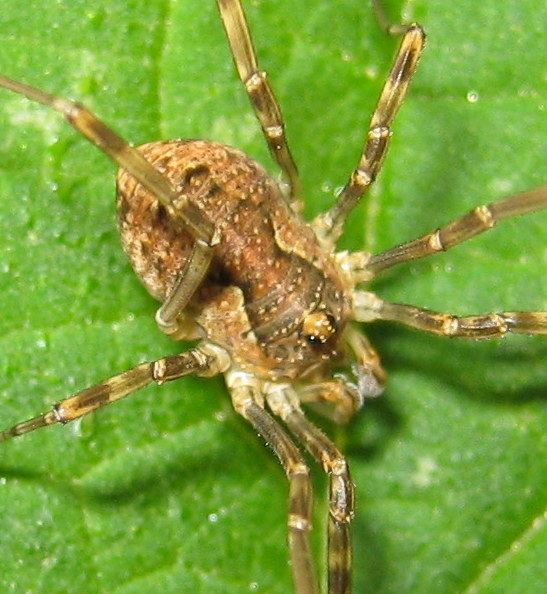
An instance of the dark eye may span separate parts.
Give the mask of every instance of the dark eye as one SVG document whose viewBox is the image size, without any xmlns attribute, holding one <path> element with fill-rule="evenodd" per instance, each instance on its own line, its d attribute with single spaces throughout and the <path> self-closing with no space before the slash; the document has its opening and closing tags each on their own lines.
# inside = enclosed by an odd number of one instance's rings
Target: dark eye
<svg viewBox="0 0 547 594">
<path fill-rule="evenodd" d="M 335 334 L 337 329 L 335 318 L 330 314 L 323 312 L 315 312 L 305 317 L 302 326 L 302 335 L 312 344 L 324 344 Z"/>
</svg>

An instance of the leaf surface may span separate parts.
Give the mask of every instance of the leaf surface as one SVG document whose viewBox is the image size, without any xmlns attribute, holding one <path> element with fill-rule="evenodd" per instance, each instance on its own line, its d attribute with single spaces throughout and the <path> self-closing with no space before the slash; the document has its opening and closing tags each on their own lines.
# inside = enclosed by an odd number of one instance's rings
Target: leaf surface
<svg viewBox="0 0 547 594">
<path fill-rule="evenodd" d="M 286 547 L 287 484 L 271 453 L 233 411 L 221 379 L 190 379 L 144 391 L 73 426 L 50 428 L 2 445 L 0 455 L 0 583 L 2 592 L 286 592 L 291 589 Z M 355 592 L 539 592 L 545 581 L 546 424 L 547 346 L 543 338 L 509 337 L 497 342 L 451 341 L 380 323 L 367 330 L 383 358 L 390 380 L 384 396 L 366 407 L 347 428 L 324 427 L 348 454 L 359 501 L 354 526 Z M 42 412 L 59 399 L 128 367 L 184 348 L 163 337 L 154 324 L 155 303 L 144 292 L 125 261 L 114 229 L 114 166 L 52 112 L 0 90 L 0 398 L 2 427 Z M 545 6 L 526 0 L 445 3 L 435 0 L 410 2 L 408 19 L 422 22 L 428 34 L 427 48 L 398 120 L 390 153 L 373 193 L 351 218 L 342 248 L 380 250 L 429 231 L 477 205 L 544 183 L 546 139 Z M 134 144 L 176 136 L 213 139 L 240 147 L 276 173 L 235 73 L 214 2 L 82 2 L 5 1 L 0 16 L 0 71 L 52 93 L 81 100 Z M 397 44 L 379 31 L 367 2 L 245 2 L 262 66 L 267 70 L 285 114 L 290 143 L 302 174 L 309 217 L 327 207 L 357 161 L 368 121 Z M 502 223 L 497 229 L 447 253 L 387 273 L 373 286 L 383 298 L 461 314 L 520 309 L 547 310 L 545 213 Z M 316 545 L 320 549 L 326 504 L 324 479 L 317 473 Z M 388 2 L 393 19 L 401 7 Z"/>
</svg>

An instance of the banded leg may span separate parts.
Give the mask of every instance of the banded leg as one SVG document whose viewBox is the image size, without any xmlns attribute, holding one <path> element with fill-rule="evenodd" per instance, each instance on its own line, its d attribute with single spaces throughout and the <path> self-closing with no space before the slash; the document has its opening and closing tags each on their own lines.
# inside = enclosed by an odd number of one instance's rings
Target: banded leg
<svg viewBox="0 0 547 594">
<path fill-rule="evenodd" d="M 208 270 L 212 257 L 212 246 L 218 242 L 216 230 L 212 222 L 185 196 L 177 192 L 168 179 L 146 160 L 138 150 L 130 145 L 102 122 L 98 117 L 80 104 L 51 95 L 40 90 L 0 75 L 0 86 L 47 106 L 61 113 L 74 128 L 113 160 L 119 167 L 124 169 L 134 177 L 162 203 L 166 206 L 172 218 L 179 223 L 193 235 L 196 240 L 193 252 L 173 292 L 158 313 L 158 322 L 161 328 L 172 333 L 176 311 L 180 313 L 201 283 Z"/>
<path fill-rule="evenodd" d="M 547 184 L 511 196 L 505 199 L 475 208 L 468 213 L 446 225 L 417 239 L 405 243 L 370 257 L 364 266 L 369 279 L 384 270 L 398 264 L 426 257 L 441 251 L 445 251 L 469 239 L 494 227 L 499 221 L 545 209 L 547 208 Z"/>
<path fill-rule="evenodd" d="M 416 68 L 417 63 L 424 47 L 425 35 L 418 23 L 402 27 L 404 34 L 391 71 L 383 88 L 375 110 L 372 116 L 360 162 L 341 192 L 335 205 L 328 211 L 317 217 L 312 224 L 318 235 L 334 244 L 343 232 L 343 226 L 348 215 L 376 178 L 384 159 L 392 133 L 390 127 L 406 95 L 407 90 Z"/>
<path fill-rule="evenodd" d="M 214 245 L 216 241 L 214 225 L 198 208 L 178 193 L 169 181 L 144 158 L 138 150 L 130 145 L 102 122 L 99 118 L 82 105 L 62 98 L 56 97 L 30 86 L 0 75 L 0 86 L 51 108 L 62 114 L 70 125 L 109 157 L 121 168 L 125 169 L 153 194 L 163 204 L 168 208 L 173 204 L 177 203 L 177 210 L 172 214 L 196 239 L 207 245 Z"/>
<path fill-rule="evenodd" d="M 443 336 L 479 339 L 500 337 L 507 333 L 538 335 L 547 335 L 547 312 L 512 312 L 490 313 L 480 315 L 458 316 L 446 313 L 436 312 L 407 305 L 384 302 L 374 294 L 359 290 L 355 293 L 354 304 L 354 314 L 357 321 L 367 322 L 378 320 L 395 321 L 419 330 Z"/>
<path fill-rule="evenodd" d="M 309 470 L 297 447 L 276 420 L 265 410 L 261 388 L 262 383 L 253 375 L 237 371 L 228 371 L 225 376 L 235 410 L 246 419 L 270 446 L 281 464 L 289 482 L 288 538 L 294 585 L 296 594 L 318 594 L 319 590 L 309 536 L 312 526 L 311 520 L 313 493 Z"/>
<path fill-rule="evenodd" d="M 150 363 L 144 363 L 110 378 L 57 403 L 51 411 L 26 421 L 0 432 L 0 442 L 31 432 L 39 428 L 59 423 L 65 424 L 121 399 L 154 382 L 159 384 L 189 375 L 210 376 L 224 372 L 230 364 L 229 356 L 223 349 L 211 344 L 204 344 L 183 353 L 163 358 Z"/>
<path fill-rule="evenodd" d="M 263 133 L 271 153 L 282 170 L 290 188 L 290 198 L 294 208 L 299 209 L 299 200 L 301 193 L 300 182 L 297 169 L 289 149 L 285 133 L 285 126 L 279 104 L 267 80 L 265 72 L 259 70 L 256 54 L 249 29 L 240 0 L 217 0 L 220 13 L 230 46 L 239 77 L 244 86 L 262 128 Z"/>
<path fill-rule="evenodd" d="M 272 411 L 281 418 L 314 459 L 321 464 L 329 479 L 328 557 L 328 594 L 346 594 L 351 592 L 352 550 L 351 542 L 350 523 L 354 514 L 354 489 L 346 460 L 332 442 L 306 418 L 299 406 L 297 394 L 288 384 L 271 384 L 266 385 L 265 391 L 268 404 Z"/>
</svg>

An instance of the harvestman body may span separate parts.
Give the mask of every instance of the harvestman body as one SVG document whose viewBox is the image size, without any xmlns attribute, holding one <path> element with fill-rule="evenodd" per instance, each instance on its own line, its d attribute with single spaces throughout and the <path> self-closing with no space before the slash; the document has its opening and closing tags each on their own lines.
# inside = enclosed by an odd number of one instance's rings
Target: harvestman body
<svg viewBox="0 0 547 594">
<path fill-rule="evenodd" d="M 259 71 L 250 35 L 239 0 L 217 0 L 238 73 L 247 91 L 271 152 L 285 175 L 287 193 L 259 165 L 235 149 L 205 141 L 170 140 L 132 148 L 82 106 L 0 76 L 0 85 L 58 110 L 80 132 L 118 163 L 118 221 L 124 247 L 135 271 L 149 292 L 162 303 L 156 317 L 160 329 L 177 339 L 199 339 L 194 349 L 130 369 L 58 403 L 52 411 L 0 432 L 0 442 L 47 425 L 69 422 L 154 382 L 161 383 L 189 375 L 210 376 L 223 373 L 235 408 L 268 442 L 284 468 L 289 482 L 289 544 L 295 590 L 300 594 L 320 591 L 309 543 L 312 491 L 308 468 L 294 441 L 294 437 L 329 474 L 328 591 L 333 594 L 351 591 L 351 547 L 349 525 L 353 515 L 353 486 L 345 459 L 333 443 L 303 415 L 300 402 L 319 402 L 330 406 L 333 419 L 345 423 L 368 396 L 380 394 L 385 377 L 374 349 L 352 323 L 390 319 L 435 334 L 473 338 L 498 337 L 510 332 L 547 335 L 547 312 L 511 312 L 460 317 L 387 302 L 360 287 L 386 268 L 447 249 L 493 227 L 499 220 L 547 208 L 547 185 L 474 210 L 434 232 L 379 254 L 335 252 L 347 216 L 374 180 L 382 164 L 391 135 L 390 126 L 405 95 L 425 41 L 420 25 L 389 26 L 376 6 L 385 31 L 402 36 L 402 42 L 373 115 L 360 162 L 332 208 L 307 225 L 300 217 L 298 173 L 287 145 L 281 111 L 263 72 Z M 333 376 L 332 368 L 344 363 L 352 372 Z"/>
</svg>

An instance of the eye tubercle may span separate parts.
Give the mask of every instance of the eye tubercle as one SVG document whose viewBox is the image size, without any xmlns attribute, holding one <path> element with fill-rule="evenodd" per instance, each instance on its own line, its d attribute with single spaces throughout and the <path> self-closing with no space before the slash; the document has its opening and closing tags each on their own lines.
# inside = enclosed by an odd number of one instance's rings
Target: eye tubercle
<svg viewBox="0 0 547 594">
<path fill-rule="evenodd" d="M 333 316 L 324 312 L 316 312 L 306 316 L 303 321 L 302 326 L 302 333 L 307 340 L 313 344 L 324 344 L 335 334 L 337 329 L 335 320 Z"/>
</svg>

